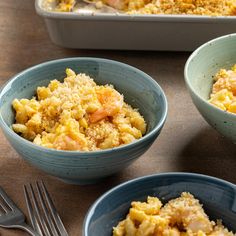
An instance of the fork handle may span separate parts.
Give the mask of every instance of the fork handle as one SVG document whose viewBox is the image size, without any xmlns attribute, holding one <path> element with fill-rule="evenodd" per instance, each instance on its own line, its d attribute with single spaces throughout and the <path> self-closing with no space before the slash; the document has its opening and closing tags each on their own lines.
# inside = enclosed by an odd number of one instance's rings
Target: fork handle
<svg viewBox="0 0 236 236">
<path fill-rule="evenodd" d="M 29 233 L 30 235 L 35 236 L 41 236 L 39 233 L 34 230 L 34 229 L 24 222 L 23 222 L 21 223 L 20 223 L 16 225 L 4 226 L 6 228 L 16 228 L 21 229 Z"/>
</svg>

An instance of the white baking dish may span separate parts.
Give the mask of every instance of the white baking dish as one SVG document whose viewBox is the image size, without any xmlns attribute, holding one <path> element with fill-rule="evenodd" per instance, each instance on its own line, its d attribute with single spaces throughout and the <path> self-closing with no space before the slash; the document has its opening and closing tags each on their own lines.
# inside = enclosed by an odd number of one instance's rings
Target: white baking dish
<svg viewBox="0 0 236 236">
<path fill-rule="evenodd" d="M 236 32 L 236 17 L 217 17 L 182 15 L 152 15 L 98 14 L 82 14 L 70 12 L 69 13 L 48 11 L 42 7 L 43 0 L 36 0 L 35 4 L 37 13 L 44 18 L 52 41 L 58 45 L 69 48 L 92 49 L 114 49 L 137 50 L 157 50 L 180 51 L 192 51 L 205 42 L 211 39 L 219 36 Z"/>
</svg>

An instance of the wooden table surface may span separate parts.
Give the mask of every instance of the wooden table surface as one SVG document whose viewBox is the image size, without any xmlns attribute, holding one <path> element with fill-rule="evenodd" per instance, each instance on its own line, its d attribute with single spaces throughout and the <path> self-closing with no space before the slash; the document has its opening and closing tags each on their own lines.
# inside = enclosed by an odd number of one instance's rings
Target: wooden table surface
<svg viewBox="0 0 236 236">
<path fill-rule="evenodd" d="M 236 146 L 223 138 L 205 122 L 194 106 L 186 89 L 183 76 L 184 64 L 190 53 L 162 52 L 105 51 L 64 49 L 53 44 L 49 39 L 44 22 L 35 12 L 33 0 L 9 0 L 0 2 L 0 86 L 17 73 L 33 65 L 49 60 L 74 56 L 84 56 L 108 58 L 127 63 L 144 71 L 153 77 L 163 88 L 167 96 L 169 107 L 168 117 L 161 134 L 148 151 L 138 160 L 129 167 L 121 172 L 96 185 L 84 186 L 68 185 L 53 177 L 49 176 L 26 163 L 13 149 L 0 131 L 0 184 L 21 209 L 27 214 L 22 188 L 23 184 L 36 180 L 43 179 L 54 200 L 55 204 L 70 235 L 77 236 L 81 235 L 83 220 L 88 209 L 96 198 L 112 187 L 118 184 L 136 177 L 157 173 L 180 171 L 201 173 L 218 177 L 236 183 L 235 169 L 236 165 Z M 0 235 L 13 236 L 22 236 L 27 234 L 18 230 L 5 230 L 0 228 Z"/>
</svg>

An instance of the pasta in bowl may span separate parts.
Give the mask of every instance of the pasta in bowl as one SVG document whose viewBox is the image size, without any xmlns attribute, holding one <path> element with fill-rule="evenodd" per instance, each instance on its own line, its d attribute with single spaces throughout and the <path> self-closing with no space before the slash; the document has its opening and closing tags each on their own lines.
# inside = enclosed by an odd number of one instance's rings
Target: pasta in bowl
<svg viewBox="0 0 236 236">
<path fill-rule="evenodd" d="M 214 77 L 214 83 L 212 87 L 212 91 L 210 97 L 209 102 L 224 111 L 230 112 L 236 114 L 236 63 L 230 70 L 222 69 L 221 68 Z"/>
<path fill-rule="evenodd" d="M 111 85 L 97 85 L 94 80 L 85 74 L 78 74 L 77 76 L 73 70 L 67 68 L 66 72 L 67 76 L 62 83 L 57 80 L 52 80 L 47 87 L 37 87 L 37 98 L 27 99 L 14 99 L 13 103 L 13 107 L 16 112 L 16 123 L 12 125 L 14 131 L 20 134 L 25 138 L 35 143 L 44 147 L 60 150 L 69 150 L 92 151 L 111 148 L 130 143 L 142 137 L 146 131 L 146 122 L 137 109 L 133 109 L 131 106 L 124 102 L 123 96 Z"/>
<path fill-rule="evenodd" d="M 235 67 L 232 68 L 236 61 L 236 34 L 230 34 L 212 40 L 204 44 L 194 51 L 185 64 L 185 81 L 193 102 L 205 120 L 223 136 L 229 139 L 236 144 L 236 116 L 234 112 L 235 110 Z"/>
<path fill-rule="evenodd" d="M 91 207 L 88 212 L 84 221 L 83 236 L 103 235 L 104 236 L 165 236 L 204 236 L 208 235 L 215 236 L 234 236 L 236 230 L 235 191 L 236 187 L 234 184 L 209 176 L 191 173 L 174 173 L 170 172 L 142 177 L 125 182 L 113 188 L 101 196 Z"/>
<path fill-rule="evenodd" d="M 181 235 L 188 236 L 204 236 L 208 235 L 215 236 L 219 235 L 224 236 L 234 236 L 235 234 L 224 226 L 220 220 L 214 221 L 209 218 L 205 212 L 201 203 L 190 193 L 186 192 L 182 192 L 180 196 L 170 200 L 164 205 L 159 198 L 148 196 L 146 202 L 135 201 L 131 202 L 131 207 L 128 214 L 125 219 L 119 222 L 117 226 L 113 228 L 113 236 L 153 236 L 160 235 L 181 236 Z"/>
<path fill-rule="evenodd" d="M 0 94 L 0 125 L 6 137 L 16 151 L 28 162 L 49 174 L 57 177 L 68 183 L 79 184 L 89 184 L 97 182 L 108 176 L 120 171 L 127 167 L 144 153 L 152 144 L 160 133 L 165 122 L 167 114 L 167 101 L 164 93 L 160 86 L 149 76 L 143 72 L 133 67 L 119 62 L 96 58 L 66 58 L 39 64 L 20 73 L 14 77 L 5 85 Z M 66 68 L 71 68 L 68 72 L 70 84 L 76 78 L 84 77 L 80 82 L 84 79 L 94 86 L 88 90 L 98 89 L 96 94 L 80 97 L 88 100 L 85 107 L 74 106 L 65 101 L 61 102 L 52 91 L 58 86 L 61 90 L 65 90 L 63 83 Z M 123 105 L 117 110 L 110 109 L 98 95 L 101 91 L 118 96 Z M 98 125 L 112 127 L 100 139 L 96 132 L 101 133 L 102 129 L 95 128 Z M 17 116 L 12 107 L 12 101 L 17 111 L 29 113 L 26 117 Z M 74 96 L 68 84 L 65 98 L 69 99 Z M 91 142 L 86 141 L 86 132 L 95 139 Z M 35 95 L 38 87 L 39 98 L 31 100 Z M 134 140 L 134 136 L 129 133 L 133 132 L 139 139 Z M 94 99 L 95 103 L 91 105 L 90 99 Z M 55 119 L 44 119 L 49 117 L 55 117 Z M 92 77 L 94 81 L 90 80 L 87 76 Z M 142 126 L 140 119 L 145 121 Z M 58 96 L 62 96 L 63 92 L 61 91 Z M 83 93 L 83 86 L 79 86 Z M 27 105 L 32 101 L 31 107 Z M 21 134 L 16 133 L 12 127 Z M 137 126 L 143 130 L 138 131 Z M 78 150 L 77 141 L 80 145 Z M 106 111 L 100 109 L 105 107 Z M 51 89 L 47 88 L 50 84 Z M 137 110 L 142 116 L 138 115 Z M 141 135 L 142 131 L 146 134 Z M 53 148 L 54 144 L 57 149 Z M 115 117 L 120 112 L 119 116 Z"/>
</svg>

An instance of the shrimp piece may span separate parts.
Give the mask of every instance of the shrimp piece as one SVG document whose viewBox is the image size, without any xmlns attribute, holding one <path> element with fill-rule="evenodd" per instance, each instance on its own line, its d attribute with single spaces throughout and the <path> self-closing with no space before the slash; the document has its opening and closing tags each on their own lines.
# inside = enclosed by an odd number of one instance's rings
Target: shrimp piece
<svg viewBox="0 0 236 236">
<path fill-rule="evenodd" d="M 61 134 L 55 140 L 53 144 L 53 148 L 57 149 L 58 150 L 69 150 L 74 151 L 78 150 L 87 151 L 86 142 L 86 141 L 83 137 L 80 139 L 76 138 L 78 139 L 76 140 L 67 135 Z"/>
<path fill-rule="evenodd" d="M 207 234 L 211 232 L 213 229 L 213 222 L 210 221 L 208 217 L 205 213 L 201 205 L 197 199 L 196 199 L 189 193 L 183 192 L 180 197 L 172 200 L 167 203 L 161 210 L 160 214 L 161 216 L 169 219 L 170 220 L 170 224 L 174 226 L 176 225 L 182 227 L 188 232 L 197 233 L 201 231 Z"/>
<path fill-rule="evenodd" d="M 224 76 L 217 78 L 217 80 L 213 86 L 213 94 L 214 94 L 222 90 L 222 89 L 226 89 L 230 91 L 232 91 L 233 94 L 236 95 L 236 72 L 232 71 L 227 71 L 227 77 L 222 77 Z"/>
<path fill-rule="evenodd" d="M 104 0 L 104 2 L 108 5 L 109 5 L 114 8 L 119 10 L 123 10 L 125 7 L 127 3 L 127 1 L 125 0 Z"/>
<path fill-rule="evenodd" d="M 98 88 L 96 92 L 99 103 L 100 101 L 101 106 L 102 107 L 98 109 L 93 113 L 91 114 L 89 118 L 91 123 L 96 123 L 96 122 L 105 118 L 109 116 L 113 116 L 119 112 L 122 109 L 123 105 L 123 97 L 121 94 L 111 87 L 107 86 L 103 86 L 100 88 Z"/>
<path fill-rule="evenodd" d="M 105 4 L 109 5 L 114 8 L 120 10 L 132 10 L 136 9 L 137 10 L 144 7 L 147 4 L 151 2 L 151 0 L 138 0 L 140 1 L 134 0 L 104 0 Z"/>
<path fill-rule="evenodd" d="M 231 90 L 235 96 L 236 94 L 236 71 L 230 71 L 229 74 L 230 76 L 229 81 L 231 88 Z"/>
</svg>

